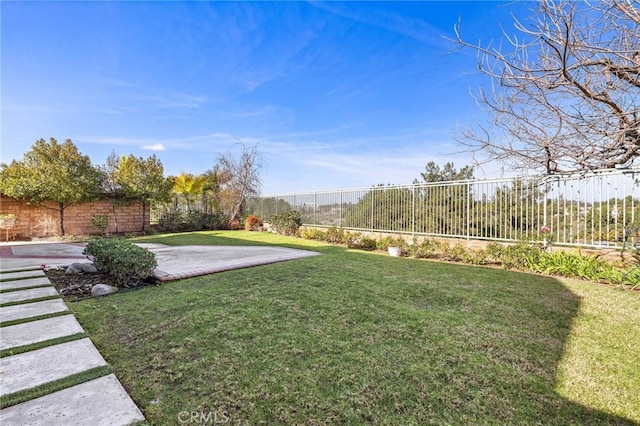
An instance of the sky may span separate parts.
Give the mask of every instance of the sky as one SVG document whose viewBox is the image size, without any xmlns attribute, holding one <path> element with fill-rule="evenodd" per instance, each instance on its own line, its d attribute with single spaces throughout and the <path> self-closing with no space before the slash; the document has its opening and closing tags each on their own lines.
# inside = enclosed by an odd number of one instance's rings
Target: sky
<svg viewBox="0 0 640 426">
<path fill-rule="evenodd" d="M 459 50 L 452 40 L 454 24 L 460 21 L 463 37 L 472 42 L 496 43 L 513 28 L 513 16 L 527 16 L 531 4 L 506 2 L 435 2 L 187 2 L 143 1 L 77 2 L 0 2 L 1 35 L 1 162 L 20 160 L 38 138 L 70 139 L 96 165 L 104 164 L 109 154 L 159 157 L 166 175 L 199 174 L 213 168 L 220 154 L 239 155 L 243 147 L 257 146 L 260 156 L 263 195 L 413 182 L 431 160 L 441 165 L 451 160 L 459 168 L 473 161 L 456 140 L 460 129 L 487 119 L 470 94 L 489 82 L 476 70 L 477 56 L 473 50 Z M 501 168 L 495 164 L 476 170 L 476 177 L 493 177 Z"/>
</svg>

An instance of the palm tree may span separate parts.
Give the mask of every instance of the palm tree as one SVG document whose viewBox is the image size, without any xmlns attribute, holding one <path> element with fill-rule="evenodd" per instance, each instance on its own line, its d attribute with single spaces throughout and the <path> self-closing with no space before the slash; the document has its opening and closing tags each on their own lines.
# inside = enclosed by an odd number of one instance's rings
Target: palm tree
<svg viewBox="0 0 640 426">
<path fill-rule="evenodd" d="M 184 196 L 186 200 L 188 210 L 190 211 L 197 200 L 198 195 L 202 195 L 205 182 L 205 178 L 203 175 L 195 176 L 189 173 L 181 172 L 182 173 L 175 178 L 174 183 L 173 192 Z"/>
</svg>

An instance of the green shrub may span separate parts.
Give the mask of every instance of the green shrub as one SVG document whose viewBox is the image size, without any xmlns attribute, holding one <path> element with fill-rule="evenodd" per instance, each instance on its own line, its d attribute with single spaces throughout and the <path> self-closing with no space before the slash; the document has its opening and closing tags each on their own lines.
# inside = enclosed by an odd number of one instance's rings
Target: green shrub
<svg viewBox="0 0 640 426">
<path fill-rule="evenodd" d="M 351 247 L 357 244 L 362 238 L 362 234 L 358 232 L 345 232 L 343 236 L 343 243 L 349 247 Z M 375 242 L 377 244 L 376 240 L 372 239 L 369 239 Z"/>
<path fill-rule="evenodd" d="M 323 231 L 319 229 L 305 227 L 300 230 L 300 236 L 305 239 L 322 241 L 326 241 L 326 232 Z"/>
<path fill-rule="evenodd" d="M 468 249 L 461 244 L 457 243 L 452 246 L 448 244 L 443 248 L 442 255 L 443 260 L 451 261 L 456 262 L 461 262 L 472 263 L 469 261 L 471 257 Z"/>
<path fill-rule="evenodd" d="M 470 257 L 467 262 L 476 265 L 487 265 L 489 262 L 489 258 L 487 253 L 486 250 L 481 249 L 476 251 L 470 251 L 469 253 Z"/>
<path fill-rule="evenodd" d="M 98 230 L 101 234 L 103 234 L 109 224 L 108 217 L 108 215 L 100 214 L 92 214 L 91 221 L 91 227 Z"/>
<path fill-rule="evenodd" d="M 207 230 L 222 229 L 226 224 L 226 217 L 221 213 L 207 213 L 197 210 L 192 210 L 185 213 L 178 211 L 164 213 L 158 220 L 157 229 L 161 232 L 181 232 Z"/>
<path fill-rule="evenodd" d="M 442 252 L 445 248 L 444 243 L 442 243 L 437 240 L 431 238 L 427 238 L 418 243 L 415 241 L 410 250 L 410 255 L 416 258 L 432 258 L 437 257 L 438 253 Z"/>
<path fill-rule="evenodd" d="M 326 241 L 331 243 L 340 244 L 347 244 L 349 239 L 348 232 L 345 232 L 344 229 L 333 226 L 328 228 L 326 232 Z"/>
<path fill-rule="evenodd" d="M 159 219 L 157 225 L 157 229 L 161 232 L 180 232 L 185 230 L 184 218 L 182 212 L 178 211 L 163 213 Z"/>
<path fill-rule="evenodd" d="M 150 276 L 152 276 L 157 265 L 155 255 L 146 249 L 122 239 L 101 239 L 89 242 L 85 248 L 83 253 L 92 259 L 97 269 L 107 273 L 115 279 L 119 287 L 129 287 L 138 285 L 140 281 Z"/>
<path fill-rule="evenodd" d="M 492 261 L 500 264 L 506 269 L 532 270 L 539 262 L 540 256 L 545 252 L 537 246 L 524 243 L 519 243 L 511 245 L 504 245 L 497 243 L 488 243 L 485 249 L 487 261 Z"/>
<path fill-rule="evenodd" d="M 622 280 L 622 284 L 628 286 L 632 289 L 640 289 L 640 266 L 635 266 L 629 270 L 623 275 Z"/>
<path fill-rule="evenodd" d="M 277 233 L 291 236 L 296 235 L 299 228 L 302 224 L 301 216 L 299 212 L 292 210 L 274 215 L 269 219 L 269 223 Z"/>
<path fill-rule="evenodd" d="M 404 239 L 399 237 L 395 238 L 388 236 L 386 236 L 377 241 L 377 249 L 382 250 L 386 250 L 390 247 L 403 247 L 407 245 Z"/>
<path fill-rule="evenodd" d="M 596 282 L 600 282 L 614 284 L 620 284 L 623 280 L 623 273 L 607 261 L 602 259 L 597 255 L 589 255 L 585 256 L 580 253 L 572 253 L 564 251 L 555 251 L 551 252 L 542 252 L 537 263 L 531 266 L 531 270 L 542 274 L 551 275 L 556 275 L 568 277 L 574 277 Z"/>
<path fill-rule="evenodd" d="M 496 263 L 500 263 L 501 259 L 504 249 L 503 245 L 496 242 L 489 242 L 485 247 L 485 251 L 488 261 Z"/>
<path fill-rule="evenodd" d="M 184 216 L 184 231 L 194 231 L 207 230 L 222 229 L 226 223 L 226 218 L 224 214 L 220 213 L 207 213 L 197 210 L 190 210 Z"/>
<path fill-rule="evenodd" d="M 374 239 L 368 237 L 364 237 L 360 234 L 354 234 L 346 233 L 351 237 L 347 244 L 351 248 L 367 251 L 373 251 L 377 249 L 377 241 Z"/>
</svg>

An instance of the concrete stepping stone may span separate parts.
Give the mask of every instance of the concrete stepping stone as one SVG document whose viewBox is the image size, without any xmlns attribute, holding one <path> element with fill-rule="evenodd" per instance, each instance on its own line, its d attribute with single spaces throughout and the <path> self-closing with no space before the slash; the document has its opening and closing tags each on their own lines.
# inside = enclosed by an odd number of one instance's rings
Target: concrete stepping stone
<svg viewBox="0 0 640 426">
<path fill-rule="evenodd" d="M 67 311 L 69 309 L 62 299 L 55 299 L 53 300 L 49 300 L 24 304 L 2 307 L 0 307 L 0 322 L 4 322 L 21 319 L 27 319 L 33 317 L 59 312 Z"/>
<path fill-rule="evenodd" d="M 97 367 L 108 365 L 93 344 L 90 339 L 86 338 L 56 345 L 0 359 L 0 395 L 6 395 L 60 379 Z"/>
<path fill-rule="evenodd" d="M 115 376 L 112 374 L 93 380 L 26 402 L 0 410 L 0 424 L 9 425 L 57 426 L 111 426 L 128 425 L 134 422 L 145 420 L 142 414 Z"/>
<path fill-rule="evenodd" d="M 3 327 L 0 331 L 2 337 L 0 340 L 0 350 L 8 349 L 31 344 L 85 332 L 73 315 L 65 315 L 57 317 L 39 320 L 11 326 Z"/>
<path fill-rule="evenodd" d="M 28 269 L 35 270 L 40 269 L 41 263 L 36 264 L 34 260 L 32 259 L 31 261 L 32 265 L 28 267 L 8 268 L 3 267 L 6 262 L 7 258 L 3 258 L 1 259 L 0 260 L 0 274 L 10 273 L 15 272 L 19 272 L 24 271 Z"/>
<path fill-rule="evenodd" d="M 24 271 L 18 272 L 0 273 L 0 280 L 5 281 L 19 279 L 37 277 L 42 277 L 46 276 L 43 270 L 39 269 L 34 270 Z"/>
<path fill-rule="evenodd" d="M 0 304 L 12 302 L 26 301 L 41 298 L 55 296 L 60 296 L 54 287 L 50 286 L 51 287 L 46 287 L 0 293 Z"/>
<path fill-rule="evenodd" d="M 0 282 L 0 290 L 10 290 L 23 288 L 28 287 L 42 286 L 47 285 L 51 285 L 51 283 L 47 277 L 39 277 L 37 278 L 32 278 L 9 281 Z"/>
</svg>

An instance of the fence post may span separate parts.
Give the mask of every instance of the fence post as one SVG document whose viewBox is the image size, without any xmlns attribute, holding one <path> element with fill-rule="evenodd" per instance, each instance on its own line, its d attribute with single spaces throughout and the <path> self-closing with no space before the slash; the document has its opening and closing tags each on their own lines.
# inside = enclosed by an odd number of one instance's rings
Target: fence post
<svg viewBox="0 0 640 426">
<path fill-rule="evenodd" d="M 339 227 L 342 227 L 343 221 L 343 191 L 341 188 L 340 193 L 340 197 L 339 216 Z"/>
<path fill-rule="evenodd" d="M 467 240 L 470 240 L 470 225 L 471 219 L 470 215 L 472 199 L 471 190 L 471 183 L 468 179 L 467 182 L 467 189 L 466 194 L 467 194 L 466 198 L 467 202 L 466 211 L 466 228 Z"/>
<path fill-rule="evenodd" d="M 416 217 L 416 194 L 415 196 L 416 188 L 416 183 L 412 184 L 412 239 L 415 239 Z"/>
</svg>

